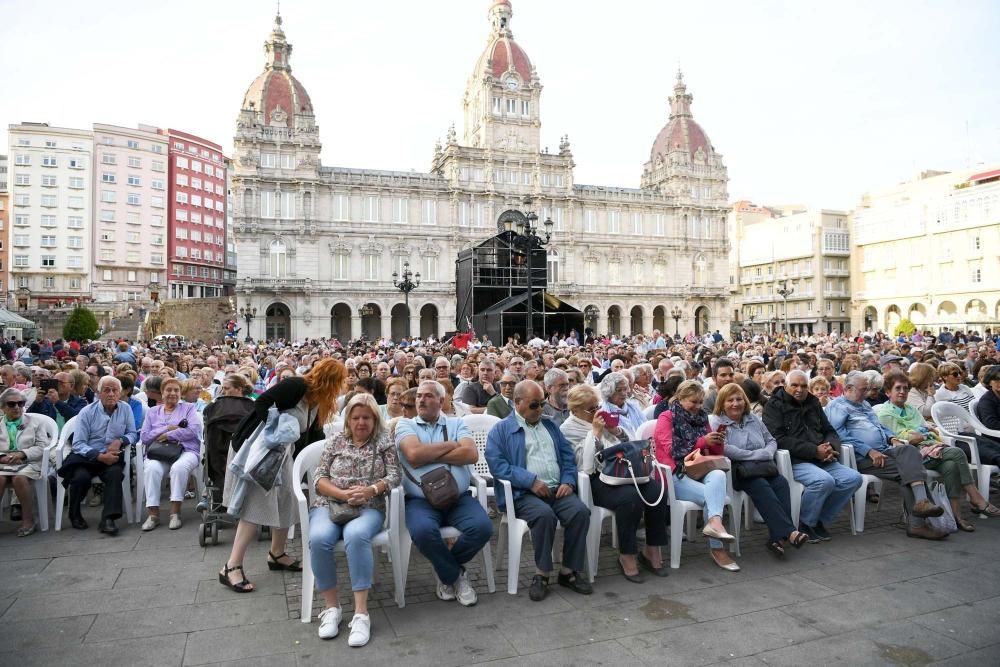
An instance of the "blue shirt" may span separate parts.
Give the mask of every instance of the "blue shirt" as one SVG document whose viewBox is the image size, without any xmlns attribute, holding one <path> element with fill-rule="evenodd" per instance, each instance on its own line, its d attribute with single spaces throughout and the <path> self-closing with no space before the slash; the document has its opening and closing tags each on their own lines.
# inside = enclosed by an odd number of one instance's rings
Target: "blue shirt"
<svg viewBox="0 0 1000 667">
<path fill-rule="evenodd" d="M 121 439 L 123 449 L 136 442 L 138 436 L 131 407 L 126 403 L 119 400 L 112 414 L 108 415 L 102 403 L 98 400 L 82 409 L 76 418 L 72 447 L 73 452 L 93 461 L 98 455 L 107 451 L 109 443 L 116 439 Z"/>
<path fill-rule="evenodd" d="M 854 447 L 856 458 L 864 458 L 871 448 L 881 452 L 888 451 L 892 446 L 889 441 L 896 436 L 893 432 L 882 425 L 874 411 L 866 401 L 855 403 L 849 400 L 843 395 L 829 402 L 825 409 L 828 420 L 837 432 L 843 443 Z"/>
<path fill-rule="evenodd" d="M 437 463 L 432 463 L 418 467 L 411 466 L 399 446 L 404 438 L 411 435 L 416 436 L 420 442 L 425 444 L 440 443 L 449 440 L 457 441 L 463 438 L 473 439 L 472 433 L 461 419 L 440 414 L 436 423 L 432 424 L 418 416 L 412 419 L 402 418 L 396 425 L 395 438 L 399 461 L 418 481 L 424 473 L 442 466 L 447 466 L 455 479 L 460 492 L 467 490 L 471 482 L 471 466 Z M 419 485 L 413 483 L 404 472 L 402 479 L 406 497 L 424 497 Z"/>
</svg>

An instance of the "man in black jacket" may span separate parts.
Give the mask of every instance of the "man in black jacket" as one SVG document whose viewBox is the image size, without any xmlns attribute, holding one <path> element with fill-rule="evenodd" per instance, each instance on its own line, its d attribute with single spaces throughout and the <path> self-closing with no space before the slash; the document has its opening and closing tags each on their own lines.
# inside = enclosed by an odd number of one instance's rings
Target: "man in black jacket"
<svg viewBox="0 0 1000 667">
<path fill-rule="evenodd" d="M 795 370 L 787 374 L 785 387 L 778 388 L 765 406 L 763 420 L 780 447 L 790 452 L 794 479 L 805 487 L 801 499 L 798 531 L 808 534 L 810 543 L 831 539 L 826 526 L 832 523 L 863 482 L 862 476 L 856 471 L 839 463 L 840 439 L 826 417 L 818 399 L 808 392 L 808 378 L 803 371 Z"/>
</svg>

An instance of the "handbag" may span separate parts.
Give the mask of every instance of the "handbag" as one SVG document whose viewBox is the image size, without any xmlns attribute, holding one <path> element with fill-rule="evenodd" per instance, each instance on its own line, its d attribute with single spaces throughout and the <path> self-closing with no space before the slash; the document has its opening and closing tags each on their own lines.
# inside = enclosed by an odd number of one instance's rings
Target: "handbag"
<svg viewBox="0 0 1000 667">
<path fill-rule="evenodd" d="M 773 460 L 766 460 L 758 461 L 732 461 L 732 469 L 735 477 L 741 480 L 749 480 L 757 478 L 764 478 L 769 479 L 777 476 L 779 472 L 776 465 Z"/>
<path fill-rule="evenodd" d="M 947 534 L 955 533 L 958 529 L 957 522 L 953 513 L 951 504 L 944 484 L 939 482 L 932 482 L 927 489 L 927 493 L 932 502 L 940 507 L 944 510 L 940 516 L 936 517 L 930 517 L 926 520 L 932 528 L 942 533 Z"/>
<path fill-rule="evenodd" d="M 249 473 L 250 478 L 266 492 L 271 491 L 275 486 L 286 455 L 289 448 L 289 444 L 285 444 L 278 447 L 268 450 Z"/>
<path fill-rule="evenodd" d="M 719 455 L 712 455 L 702 454 L 701 448 L 697 448 L 684 457 L 683 462 L 683 473 L 692 479 L 696 480 L 700 480 L 706 476 L 709 472 L 716 470 L 721 470 L 726 471 L 730 470 L 730 464 L 726 457 Z"/>
<path fill-rule="evenodd" d="M 146 457 L 149 459 L 169 463 L 177 461 L 183 452 L 183 448 L 179 443 L 171 442 L 153 442 L 146 450 Z"/>
<path fill-rule="evenodd" d="M 656 506 L 662 499 L 665 485 L 661 485 L 660 496 L 654 503 L 648 503 L 637 485 L 649 483 L 656 462 L 651 452 L 651 442 L 647 439 L 626 442 L 604 448 L 595 454 L 599 470 L 599 480 L 610 486 L 620 486 L 633 484 L 645 504 L 649 506 Z"/>
<path fill-rule="evenodd" d="M 332 499 L 328 504 L 330 520 L 339 525 L 343 525 L 360 516 L 362 507 L 357 505 L 352 505 L 345 501 Z M 377 453 L 377 443 L 372 443 L 373 452 L 372 457 L 371 471 L 368 477 L 370 480 L 374 478 Z"/>
</svg>

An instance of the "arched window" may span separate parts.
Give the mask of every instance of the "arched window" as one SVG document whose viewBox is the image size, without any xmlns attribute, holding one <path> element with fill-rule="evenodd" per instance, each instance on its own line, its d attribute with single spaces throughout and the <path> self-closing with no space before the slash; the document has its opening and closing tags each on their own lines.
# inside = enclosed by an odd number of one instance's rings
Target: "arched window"
<svg viewBox="0 0 1000 667">
<path fill-rule="evenodd" d="M 272 278 L 287 277 L 287 257 L 285 244 L 281 241 L 277 239 L 271 242 L 269 250 L 269 273 Z"/>
</svg>

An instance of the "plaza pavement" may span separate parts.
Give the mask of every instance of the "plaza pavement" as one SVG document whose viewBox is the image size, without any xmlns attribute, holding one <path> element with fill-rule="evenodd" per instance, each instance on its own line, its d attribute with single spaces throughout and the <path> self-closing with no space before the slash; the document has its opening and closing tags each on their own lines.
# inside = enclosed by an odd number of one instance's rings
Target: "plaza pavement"
<svg viewBox="0 0 1000 667">
<path fill-rule="evenodd" d="M 711 564 L 704 541 L 685 545 L 681 567 L 664 580 L 650 577 L 644 586 L 625 582 L 617 571 L 606 525 L 594 595 L 584 597 L 553 585 L 547 600 L 536 604 L 526 597 L 532 562 L 530 541 L 525 545 L 517 597 L 506 594 L 506 573 L 498 570 L 496 594 L 488 594 L 479 558 L 468 568 L 481 598 L 472 609 L 436 600 L 429 564 L 413 549 L 405 609 L 394 607 L 389 566 L 380 555 L 372 609 L 373 635 L 369 646 L 352 650 L 346 643 L 350 610 L 346 568 L 340 569 L 345 618 L 339 638 L 325 642 L 316 637 L 317 622 L 302 624 L 298 617 L 301 575 L 267 571 L 265 542 L 252 545 L 245 564 L 258 592 L 237 596 L 218 584 L 217 573 L 227 555 L 232 531 L 223 531 L 222 545 L 197 547 L 197 517 L 191 500 L 186 503 L 182 530 L 144 533 L 131 524 L 113 538 L 97 533 L 97 509 L 85 509 L 91 530 L 51 532 L 18 539 L 9 520 L 0 523 L 0 628 L 0 665 L 231 665 L 280 667 L 298 665 L 518 665 L 814 665 L 1000 665 L 1000 520 L 976 520 L 977 532 L 955 534 L 945 544 L 909 539 L 898 526 L 900 502 L 895 485 L 887 484 L 879 512 L 870 507 L 865 534 L 851 537 L 846 517 L 836 524 L 833 541 L 792 550 L 782 563 L 765 551 L 762 526 L 743 532 L 742 572 L 728 573 Z M 288 551 L 298 553 L 302 545 L 297 536 Z"/>
</svg>

